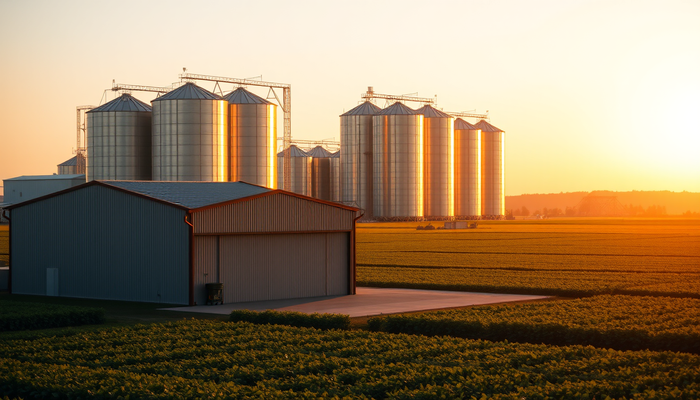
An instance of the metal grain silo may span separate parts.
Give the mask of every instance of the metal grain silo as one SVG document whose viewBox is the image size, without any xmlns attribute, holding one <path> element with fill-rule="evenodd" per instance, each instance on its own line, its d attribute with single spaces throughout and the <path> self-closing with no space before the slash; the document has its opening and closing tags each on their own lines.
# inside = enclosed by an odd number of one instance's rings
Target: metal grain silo
<svg viewBox="0 0 700 400">
<path fill-rule="evenodd" d="M 229 104 L 229 163 L 230 169 L 229 180 L 234 181 L 242 181 L 271 188 L 277 188 L 276 166 L 277 130 L 277 106 L 270 102 L 242 88 L 238 88 L 224 97 Z"/>
<path fill-rule="evenodd" d="M 454 215 L 454 118 L 447 114 L 426 104 L 415 112 L 424 115 L 424 218 L 431 220 L 440 220 L 451 219 Z"/>
<path fill-rule="evenodd" d="M 374 126 L 373 157 L 374 162 L 373 169 L 373 210 L 374 218 L 380 220 L 422 220 L 424 211 L 423 198 L 424 179 L 423 132 L 424 117 L 402 103 L 398 102 L 383 110 L 373 117 Z"/>
<path fill-rule="evenodd" d="M 186 84 L 153 100 L 153 180 L 168 181 L 209 181 L 222 182 L 228 180 L 228 103 L 220 97 L 192 83 Z"/>
<path fill-rule="evenodd" d="M 300 149 L 295 145 L 290 145 L 289 152 L 291 162 L 290 187 L 290 191 L 296 193 L 308 196 L 311 196 L 311 190 L 312 186 L 311 179 L 311 167 L 312 158 L 304 151 Z M 278 170 L 277 179 L 277 187 L 282 189 L 284 180 L 284 151 L 277 153 L 277 166 Z"/>
<path fill-rule="evenodd" d="M 455 215 L 457 219 L 478 219 L 481 214 L 481 132 L 479 128 L 461 119 L 456 119 L 454 126 L 455 172 L 454 199 Z"/>
<path fill-rule="evenodd" d="M 332 192 L 331 187 L 331 153 L 329 152 L 321 146 L 317 146 L 307 152 L 310 157 L 312 157 L 311 164 L 311 196 L 320 199 L 330 201 Z"/>
<path fill-rule="evenodd" d="M 340 166 L 341 154 L 339 150 L 331 154 L 330 159 L 331 197 L 331 201 L 338 202 L 340 201 Z"/>
<path fill-rule="evenodd" d="M 489 219 L 501 219 L 505 214 L 505 191 L 504 184 L 505 162 L 505 138 L 504 131 L 481 119 L 475 126 L 482 131 L 481 153 L 482 183 L 482 216 Z"/>
<path fill-rule="evenodd" d="M 373 116 L 382 110 L 371 102 L 367 101 L 340 116 L 340 135 L 341 149 L 340 164 L 339 201 L 363 209 L 365 217 L 370 220 L 373 216 L 373 129 L 374 125 Z"/>
<path fill-rule="evenodd" d="M 101 106 L 87 112 L 87 180 L 151 180 L 151 145 L 152 111 L 151 107 L 128 94 L 123 95 Z"/>
</svg>

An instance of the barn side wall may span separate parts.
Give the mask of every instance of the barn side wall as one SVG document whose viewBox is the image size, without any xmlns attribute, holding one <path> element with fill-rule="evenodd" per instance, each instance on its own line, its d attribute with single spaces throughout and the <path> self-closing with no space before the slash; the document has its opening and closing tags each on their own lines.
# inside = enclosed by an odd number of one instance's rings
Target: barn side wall
<svg viewBox="0 0 700 400">
<path fill-rule="evenodd" d="M 270 195 L 194 212 L 195 250 L 194 285 L 195 301 L 199 304 L 206 300 L 205 283 L 224 283 L 224 303 L 353 294 L 352 241 L 353 221 L 356 215 L 354 211 L 280 193 Z"/>
<path fill-rule="evenodd" d="M 17 208 L 12 211 L 12 292 L 18 294 L 46 295 L 50 280 L 46 269 L 58 269 L 58 296 L 178 304 L 188 304 L 189 288 L 189 241 L 188 228 L 184 221 L 185 211 L 177 208 L 99 185 L 92 185 Z"/>
<path fill-rule="evenodd" d="M 193 220 L 196 234 L 243 233 L 300 232 L 321 231 L 351 231 L 353 227 L 353 220 L 355 216 L 355 211 L 345 209 L 281 193 L 277 193 L 253 199 L 198 211 L 193 214 Z"/>
</svg>

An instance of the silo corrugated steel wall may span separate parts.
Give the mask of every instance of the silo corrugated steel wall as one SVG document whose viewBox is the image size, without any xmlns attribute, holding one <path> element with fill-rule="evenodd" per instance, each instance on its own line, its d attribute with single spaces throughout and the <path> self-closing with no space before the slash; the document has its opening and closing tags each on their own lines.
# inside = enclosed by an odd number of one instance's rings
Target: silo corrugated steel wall
<svg viewBox="0 0 700 400">
<path fill-rule="evenodd" d="M 340 208 L 300 198 L 281 192 L 277 192 L 253 199 L 201 210 L 193 213 L 193 222 L 196 234 L 243 233 L 247 232 L 256 233 L 330 231 L 351 231 L 355 211 Z"/>
<path fill-rule="evenodd" d="M 374 198 L 373 213 L 375 218 L 381 220 L 422 219 L 424 210 L 423 199 L 423 115 L 377 115 L 373 117 L 374 123 L 374 139 L 373 194 Z"/>
<path fill-rule="evenodd" d="M 473 125 L 469 124 L 459 118 L 455 124 L 455 215 L 457 219 L 477 219 L 481 214 L 481 131 Z"/>
<path fill-rule="evenodd" d="M 277 131 L 277 107 L 272 104 L 229 104 L 230 132 L 230 181 L 242 181 L 275 189 L 277 186 L 277 160 L 276 153 L 277 143 L 276 139 Z"/>
<path fill-rule="evenodd" d="M 330 159 L 330 173 L 331 185 L 330 183 L 331 191 L 331 196 L 330 200 L 336 202 L 340 202 L 340 156 L 339 152 L 334 153 Z"/>
<path fill-rule="evenodd" d="M 482 129 L 482 216 L 489 218 L 499 218 L 505 215 L 505 191 L 504 182 L 505 160 L 505 136 L 504 132 L 482 120 L 474 126 Z"/>
<path fill-rule="evenodd" d="M 188 304 L 189 239 L 188 226 L 183 222 L 186 211 L 99 185 L 93 185 L 12 209 L 12 289 L 15 294 L 45 295 L 47 287 L 46 272 L 47 268 L 58 268 L 59 296 L 179 304 Z"/>
<path fill-rule="evenodd" d="M 246 235 L 218 236 L 196 236 L 197 248 L 209 253 L 200 258 L 216 265 L 198 265 L 195 274 L 195 282 L 214 282 L 208 274 L 218 270 L 219 282 L 224 284 L 223 298 L 226 303 L 323 296 L 349 294 L 349 233 L 307 233 L 302 234 Z M 198 305 L 205 300 L 203 284 L 199 284 L 196 289 Z"/>
<path fill-rule="evenodd" d="M 328 201 L 330 201 L 332 193 L 331 186 L 331 158 L 317 158 L 313 157 L 311 165 L 312 197 Z"/>
<path fill-rule="evenodd" d="M 153 181 L 209 181 L 222 182 L 228 180 L 228 104 L 225 100 L 211 99 L 181 99 L 157 100 L 153 104 Z"/>
<path fill-rule="evenodd" d="M 453 181 L 454 155 L 454 118 L 427 105 L 416 111 L 424 115 L 424 218 L 430 220 L 441 220 L 450 219 L 454 214 L 454 185 Z"/>
<path fill-rule="evenodd" d="M 311 179 L 312 175 L 312 158 L 307 156 L 304 151 L 300 150 L 295 146 L 291 146 L 290 153 L 291 153 L 290 162 L 291 167 L 290 180 L 290 187 L 289 191 L 312 197 L 312 183 Z M 284 188 L 284 163 L 283 152 L 279 152 L 277 156 L 277 188 Z"/>
<path fill-rule="evenodd" d="M 151 151 L 152 111 L 107 111 L 114 108 L 107 108 L 103 111 L 101 106 L 87 113 L 87 180 L 151 180 Z M 116 101 L 121 101 L 123 97 L 128 95 L 124 95 L 104 105 L 107 106 Z"/>
<path fill-rule="evenodd" d="M 340 140 L 341 144 L 340 163 L 339 201 L 362 209 L 366 219 L 371 219 L 373 215 L 373 131 L 374 127 L 373 116 L 382 110 L 368 101 L 340 116 Z"/>
</svg>

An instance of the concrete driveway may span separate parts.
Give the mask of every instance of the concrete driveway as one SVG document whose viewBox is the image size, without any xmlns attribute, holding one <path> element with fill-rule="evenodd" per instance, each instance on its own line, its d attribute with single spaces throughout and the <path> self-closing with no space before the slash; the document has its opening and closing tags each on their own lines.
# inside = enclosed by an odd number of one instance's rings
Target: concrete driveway
<svg viewBox="0 0 700 400">
<path fill-rule="evenodd" d="M 314 313 L 331 313 L 346 314 L 352 317 L 357 317 L 441 309 L 468 306 L 545 299 L 549 297 L 545 296 L 461 292 L 406 289 L 358 287 L 354 296 L 336 296 L 240 303 L 234 303 L 219 305 L 167 308 L 163 309 L 173 311 L 218 314 L 228 314 L 233 310 L 244 309 L 258 311 L 272 310 L 283 311 L 296 311 L 309 314 Z"/>
</svg>

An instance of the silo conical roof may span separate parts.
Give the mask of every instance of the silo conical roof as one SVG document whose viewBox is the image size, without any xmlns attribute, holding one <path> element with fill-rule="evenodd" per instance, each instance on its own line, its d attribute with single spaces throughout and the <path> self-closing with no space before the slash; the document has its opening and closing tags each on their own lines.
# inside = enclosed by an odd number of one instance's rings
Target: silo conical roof
<svg viewBox="0 0 700 400">
<path fill-rule="evenodd" d="M 483 132 L 504 132 L 504 131 L 490 124 L 484 120 L 480 120 L 475 126 Z"/>
<path fill-rule="evenodd" d="M 88 111 L 88 113 L 97 112 L 151 112 L 152 110 L 151 106 L 135 98 L 129 94 L 126 93 L 105 104 Z"/>
<path fill-rule="evenodd" d="M 307 152 L 308 155 L 315 158 L 329 158 L 331 157 L 331 153 L 319 145 Z"/>
<path fill-rule="evenodd" d="M 382 109 L 369 101 L 365 101 L 365 102 L 346 112 L 340 115 L 342 116 L 359 115 L 374 115 L 380 112 Z"/>
<path fill-rule="evenodd" d="M 223 97 L 231 104 L 274 104 L 269 101 L 261 97 L 256 95 L 241 87 Z"/>
<path fill-rule="evenodd" d="M 412 115 L 416 114 L 416 111 L 399 102 L 397 102 L 392 105 L 380 111 L 375 115 Z"/>
<path fill-rule="evenodd" d="M 196 99 L 203 100 L 221 100 L 221 97 L 200 87 L 193 83 L 189 82 L 153 100 L 152 102 L 164 100 Z"/>
<path fill-rule="evenodd" d="M 460 118 L 456 118 L 454 128 L 456 130 L 478 130 L 479 128 L 467 122 Z"/>
<path fill-rule="evenodd" d="M 422 114 L 427 118 L 452 118 L 452 116 L 448 114 L 436 109 L 430 105 L 426 105 L 414 111 L 418 114 Z"/>
<path fill-rule="evenodd" d="M 330 158 L 340 158 L 340 150 L 337 151 L 333 153 L 332 152 Z"/>
<path fill-rule="evenodd" d="M 290 152 L 290 157 L 309 157 L 308 153 L 300 149 L 295 145 L 291 145 L 289 148 Z M 284 151 L 282 151 L 277 154 L 278 157 L 283 157 L 284 155 Z"/>
</svg>

